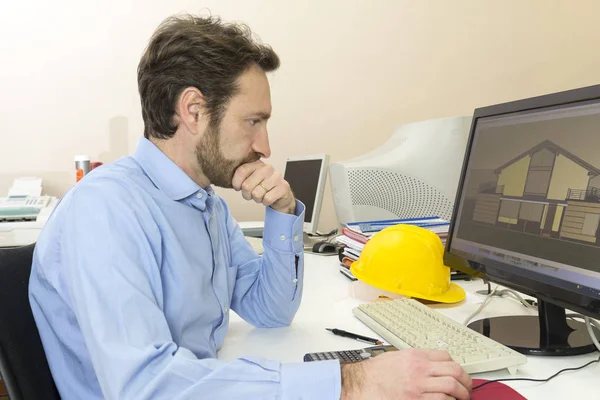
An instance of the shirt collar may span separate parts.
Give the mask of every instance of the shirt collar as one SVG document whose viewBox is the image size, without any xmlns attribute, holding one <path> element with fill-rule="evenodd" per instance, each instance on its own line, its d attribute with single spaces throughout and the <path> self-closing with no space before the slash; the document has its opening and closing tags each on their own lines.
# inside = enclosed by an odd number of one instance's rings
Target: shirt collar
<svg viewBox="0 0 600 400">
<path fill-rule="evenodd" d="M 170 159 L 157 147 L 149 140 L 143 137 L 139 141 L 136 151 L 133 157 L 140 165 L 155 186 L 173 200 L 178 201 L 198 193 L 202 194 L 199 199 L 204 205 L 208 194 L 212 194 L 212 188 L 203 189 L 196 183 L 178 166 Z"/>
</svg>

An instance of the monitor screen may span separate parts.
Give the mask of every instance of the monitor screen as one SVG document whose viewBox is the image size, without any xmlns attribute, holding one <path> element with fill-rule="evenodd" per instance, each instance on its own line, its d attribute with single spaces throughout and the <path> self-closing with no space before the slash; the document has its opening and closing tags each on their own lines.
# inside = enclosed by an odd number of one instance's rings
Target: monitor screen
<svg viewBox="0 0 600 400">
<path fill-rule="evenodd" d="M 470 149 L 468 153 L 449 251 L 482 264 L 492 263 L 514 274 L 600 299 L 600 100 L 581 102 L 475 118 Z"/>
<path fill-rule="evenodd" d="M 305 222 L 311 223 L 313 218 L 313 213 L 315 206 L 323 160 L 321 159 L 303 160 L 287 161 L 284 175 L 284 179 L 288 182 L 296 198 L 302 202 L 306 207 L 305 214 Z"/>
</svg>

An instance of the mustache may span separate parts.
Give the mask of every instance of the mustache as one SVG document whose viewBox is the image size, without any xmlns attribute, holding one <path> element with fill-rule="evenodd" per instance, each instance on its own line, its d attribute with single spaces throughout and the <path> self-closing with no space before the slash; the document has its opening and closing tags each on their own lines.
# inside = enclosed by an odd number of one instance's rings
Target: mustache
<svg viewBox="0 0 600 400">
<path fill-rule="evenodd" d="M 251 152 L 250 154 L 241 161 L 237 167 L 238 167 L 244 164 L 251 163 L 257 161 L 261 159 L 263 155 L 257 152 Z"/>
</svg>

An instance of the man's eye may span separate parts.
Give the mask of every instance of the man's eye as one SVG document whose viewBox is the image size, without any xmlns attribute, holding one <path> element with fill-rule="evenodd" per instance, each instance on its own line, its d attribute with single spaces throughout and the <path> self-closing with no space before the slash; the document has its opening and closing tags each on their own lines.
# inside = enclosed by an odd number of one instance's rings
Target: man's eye
<svg viewBox="0 0 600 400">
<path fill-rule="evenodd" d="M 251 125 L 253 126 L 257 125 L 260 121 L 259 119 L 251 119 L 250 122 Z"/>
</svg>

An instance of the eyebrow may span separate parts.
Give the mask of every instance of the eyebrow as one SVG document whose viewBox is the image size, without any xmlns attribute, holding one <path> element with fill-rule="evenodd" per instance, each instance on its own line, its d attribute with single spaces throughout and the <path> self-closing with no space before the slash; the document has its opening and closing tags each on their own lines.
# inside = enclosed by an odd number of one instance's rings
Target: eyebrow
<svg viewBox="0 0 600 400">
<path fill-rule="evenodd" d="M 254 116 L 258 117 L 263 120 L 267 120 L 272 116 L 269 113 L 265 112 L 257 112 L 259 113 L 255 113 L 251 115 Z"/>
</svg>

